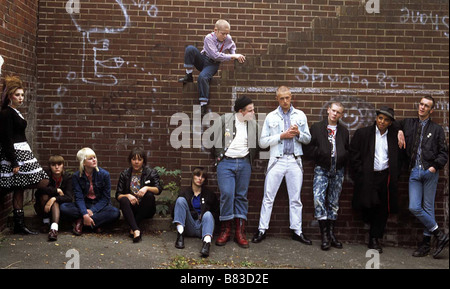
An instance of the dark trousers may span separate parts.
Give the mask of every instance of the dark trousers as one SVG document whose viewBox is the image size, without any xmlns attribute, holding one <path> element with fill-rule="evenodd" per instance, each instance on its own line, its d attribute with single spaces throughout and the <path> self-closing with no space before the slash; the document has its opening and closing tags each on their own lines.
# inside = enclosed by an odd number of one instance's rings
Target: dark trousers
<svg viewBox="0 0 450 289">
<path fill-rule="evenodd" d="M 363 209 L 363 218 L 370 226 L 369 234 L 370 238 L 382 238 L 384 234 L 385 229 L 389 214 L 388 205 L 388 191 L 389 171 L 385 170 L 381 172 L 374 172 L 374 184 L 375 188 L 374 193 L 378 194 L 380 204 L 377 205 L 371 208 L 367 208 Z"/>
<path fill-rule="evenodd" d="M 212 60 L 205 55 L 201 54 L 197 48 L 193 46 L 187 46 L 185 50 L 185 62 L 184 67 L 189 68 L 195 67 L 200 73 L 197 81 L 198 83 L 199 101 L 209 102 L 210 81 L 217 72 L 221 63 Z"/>
<path fill-rule="evenodd" d="M 147 192 L 144 196 L 139 202 L 136 206 L 131 204 L 128 198 L 123 197 L 119 200 L 120 208 L 125 219 L 130 226 L 133 231 L 140 230 L 138 224 L 144 219 L 153 217 L 156 211 L 155 197 L 151 192 Z"/>
</svg>

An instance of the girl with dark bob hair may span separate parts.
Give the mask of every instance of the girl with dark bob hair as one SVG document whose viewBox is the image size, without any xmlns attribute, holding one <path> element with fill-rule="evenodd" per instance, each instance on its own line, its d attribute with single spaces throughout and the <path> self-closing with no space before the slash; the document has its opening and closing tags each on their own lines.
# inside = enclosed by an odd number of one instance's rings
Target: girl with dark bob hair
<svg viewBox="0 0 450 289">
<path fill-rule="evenodd" d="M 156 170 L 147 166 L 147 156 L 145 151 L 136 147 L 129 153 L 128 160 L 130 167 L 121 172 L 118 183 L 116 193 L 116 198 L 120 204 L 120 208 L 125 219 L 130 227 L 130 235 L 135 243 L 141 241 L 141 231 L 138 225 L 143 219 L 152 218 L 156 211 L 155 195 L 159 195 L 162 191 L 160 183 L 160 178 Z"/>
</svg>

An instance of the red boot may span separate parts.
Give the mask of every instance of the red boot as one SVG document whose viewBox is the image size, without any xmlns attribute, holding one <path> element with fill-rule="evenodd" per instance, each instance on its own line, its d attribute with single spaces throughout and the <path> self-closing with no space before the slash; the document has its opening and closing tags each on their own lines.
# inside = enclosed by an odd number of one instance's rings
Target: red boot
<svg viewBox="0 0 450 289">
<path fill-rule="evenodd" d="M 236 227 L 235 232 L 235 236 L 234 240 L 240 247 L 244 248 L 248 248 L 250 246 L 246 237 L 245 226 L 245 220 L 243 219 L 236 218 L 235 221 Z"/>
<path fill-rule="evenodd" d="M 223 246 L 230 240 L 231 232 L 231 225 L 232 221 L 230 220 L 226 221 L 222 221 L 221 224 L 221 232 L 215 243 L 215 244 L 219 246 Z"/>
</svg>

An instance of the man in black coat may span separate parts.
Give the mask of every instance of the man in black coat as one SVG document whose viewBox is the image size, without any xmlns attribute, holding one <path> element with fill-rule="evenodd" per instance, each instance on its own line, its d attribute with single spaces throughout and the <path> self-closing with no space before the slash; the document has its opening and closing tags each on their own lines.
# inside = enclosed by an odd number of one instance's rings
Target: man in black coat
<svg viewBox="0 0 450 289">
<path fill-rule="evenodd" d="M 329 105 L 327 112 L 328 115 L 326 119 L 311 126 L 310 130 L 311 136 L 311 141 L 305 148 L 305 154 L 313 158 L 315 164 L 314 173 L 313 190 L 315 211 L 314 215 L 318 221 L 322 239 L 321 250 L 328 250 L 332 246 L 338 248 L 343 248 L 342 243 L 338 241 L 334 234 L 335 222 L 338 216 L 339 204 L 339 198 L 341 193 L 348 156 L 349 144 L 349 133 L 346 127 L 339 122 L 340 118 L 343 116 L 344 106 L 339 102 L 334 102 Z"/>
<path fill-rule="evenodd" d="M 397 196 L 397 187 L 400 170 L 400 160 L 401 152 L 398 145 L 398 131 L 391 126 L 394 120 L 394 109 L 383 106 L 377 112 L 376 121 L 374 125 L 358 129 L 355 133 L 350 144 L 350 158 L 354 184 L 354 188 L 353 205 L 354 209 L 362 210 L 364 221 L 370 224 L 369 239 L 369 248 L 374 249 L 382 253 L 382 248 L 378 239 L 383 237 L 385 227 L 390 213 L 396 213 L 398 209 Z"/>
</svg>

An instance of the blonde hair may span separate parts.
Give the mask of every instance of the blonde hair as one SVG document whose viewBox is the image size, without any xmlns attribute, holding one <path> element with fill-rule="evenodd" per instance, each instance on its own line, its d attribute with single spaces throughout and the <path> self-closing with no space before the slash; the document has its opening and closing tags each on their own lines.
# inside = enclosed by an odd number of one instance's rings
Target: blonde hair
<svg viewBox="0 0 450 289">
<path fill-rule="evenodd" d="M 82 175 L 83 170 L 84 172 L 84 161 L 88 158 L 93 156 L 96 157 L 96 155 L 94 151 L 90 148 L 87 147 L 80 149 L 77 154 L 77 160 L 78 160 L 80 164 L 79 166 L 80 178 Z M 97 172 L 99 171 L 98 165 L 96 168 Z"/>
<path fill-rule="evenodd" d="M 286 93 L 291 94 L 291 93 L 290 89 L 286 86 L 281 86 L 277 89 L 276 94 L 277 98 L 278 96 Z"/>
<path fill-rule="evenodd" d="M 220 19 L 215 23 L 215 28 L 219 29 L 217 30 L 224 29 L 230 29 L 230 24 L 226 20 Z"/>
</svg>

